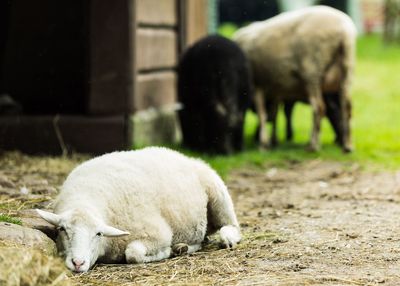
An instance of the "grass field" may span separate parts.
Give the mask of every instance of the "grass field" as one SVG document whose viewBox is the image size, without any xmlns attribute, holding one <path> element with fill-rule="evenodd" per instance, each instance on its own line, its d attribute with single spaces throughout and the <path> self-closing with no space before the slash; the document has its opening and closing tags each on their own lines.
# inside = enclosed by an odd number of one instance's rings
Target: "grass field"
<svg viewBox="0 0 400 286">
<path fill-rule="evenodd" d="M 311 131 L 311 110 L 309 106 L 301 103 L 296 105 L 293 118 L 295 135 L 293 144 L 284 143 L 284 119 L 281 113 L 278 120 L 279 128 L 278 133 L 281 143 L 278 148 L 271 151 L 259 151 L 252 140 L 257 124 L 257 117 L 250 111 L 246 116 L 245 133 L 247 149 L 239 154 L 227 157 L 221 156 L 205 156 L 201 154 L 195 154 L 206 160 L 224 176 L 231 169 L 248 164 L 260 165 L 269 162 L 276 164 L 282 164 L 294 160 L 299 161 L 318 158 L 325 159 L 357 162 L 366 167 L 396 169 L 400 168 L 400 46 L 384 46 L 377 35 L 359 37 L 357 48 L 357 61 L 354 79 L 351 92 L 353 107 L 352 132 L 355 151 L 351 154 L 342 154 L 341 150 L 333 144 L 334 135 L 329 124 L 326 119 L 323 120 L 321 136 L 321 151 L 313 154 L 305 151 L 304 146 L 308 142 Z M 228 35 L 232 34 L 232 29 L 227 29 L 223 34 Z"/>
</svg>

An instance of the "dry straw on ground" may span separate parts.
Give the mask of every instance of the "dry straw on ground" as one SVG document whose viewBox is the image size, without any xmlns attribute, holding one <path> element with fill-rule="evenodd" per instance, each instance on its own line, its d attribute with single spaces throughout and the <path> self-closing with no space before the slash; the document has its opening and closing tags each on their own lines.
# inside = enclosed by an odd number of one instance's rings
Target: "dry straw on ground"
<svg viewBox="0 0 400 286">
<path fill-rule="evenodd" d="M 264 281 L 265 276 L 256 269 L 248 261 L 249 257 L 262 259 L 262 253 L 258 253 L 258 247 L 266 248 L 270 248 L 272 244 L 284 242 L 285 238 L 271 232 L 267 233 L 260 233 L 256 231 L 245 234 L 244 242 L 238 245 L 236 249 L 232 250 L 220 248 L 218 243 L 213 236 L 211 241 L 204 245 L 203 250 L 189 255 L 180 256 L 159 262 L 147 264 L 137 265 L 116 264 L 112 265 L 98 265 L 90 272 L 73 276 L 73 281 L 81 285 L 153 285 L 235 285 L 240 284 L 244 277 L 253 277 L 260 281 Z M 258 245 L 261 240 L 263 245 Z"/>
<path fill-rule="evenodd" d="M 56 286 L 54 285 L 63 286 L 73 285 L 71 281 L 67 276 L 68 271 L 65 267 L 63 261 L 59 258 L 48 256 L 37 250 L 24 247 L 4 242 L 0 242 L 0 285 L 9 286 Z"/>
<path fill-rule="evenodd" d="M 68 274 L 72 284 L 80 285 L 256 285 L 400 285 L 400 254 L 399 241 L 400 233 L 398 221 L 400 214 L 400 172 L 387 172 L 373 173 L 360 170 L 357 165 L 320 161 L 293 162 L 284 167 L 265 165 L 260 169 L 247 168 L 230 173 L 227 183 L 231 192 L 244 236 L 243 242 L 234 250 L 219 249 L 218 243 L 213 240 L 199 252 L 145 265 L 97 265 L 93 270 L 83 274 Z M 62 158 L 43 158 L 6 154 L 0 157 L 0 172 L 19 190 L 28 175 L 35 183 L 47 179 L 49 187 L 58 188 L 68 173 L 81 160 Z M 0 212 L 10 215 L 19 214 L 16 210 L 46 205 L 55 194 L 51 191 L 47 194 L 40 193 L 37 197 L 16 197 L 5 194 L 0 197 Z M 0 273 L 13 266 L 12 261 Z"/>
</svg>

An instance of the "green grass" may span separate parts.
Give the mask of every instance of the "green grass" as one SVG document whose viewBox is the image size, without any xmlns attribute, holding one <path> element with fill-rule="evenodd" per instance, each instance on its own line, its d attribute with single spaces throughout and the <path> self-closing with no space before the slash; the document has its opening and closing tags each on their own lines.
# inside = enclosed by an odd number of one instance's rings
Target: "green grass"
<svg viewBox="0 0 400 286">
<path fill-rule="evenodd" d="M 20 225 L 22 225 L 22 223 L 20 219 L 4 214 L 1 214 L 0 212 L 0 222 L 4 222 Z"/>
<path fill-rule="evenodd" d="M 180 150 L 188 154 L 201 157 L 212 165 L 223 177 L 231 170 L 246 165 L 260 166 L 266 163 L 277 165 L 283 165 L 291 161 L 300 161 L 319 158 L 325 160 L 334 160 L 356 162 L 365 167 L 392 169 L 400 169 L 400 46 L 394 46 L 385 47 L 378 35 L 360 37 L 358 40 L 356 69 L 351 93 L 353 106 L 352 133 L 355 150 L 352 154 L 343 154 L 338 146 L 333 144 L 334 134 L 325 118 L 322 123 L 321 140 L 321 151 L 314 153 L 307 152 L 304 148 L 310 138 L 312 120 L 310 105 L 298 103 L 294 109 L 293 120 L 295 136 L 292 144 L 284 142 L 284 129 L 285 125 L 283 112 L 280 112 L 278 119 L 278 136 L 281 143 L 277 148 L 271 151 L 259 151 L 252 139 L 256 130 L 257 120 L 256 116 L 251 112 L 247 112 L 245 127 L 246 151 L 232 156 L 211 156 Z M 231 35 L 233 27 L 227 26 L 223 32 Z"/>
<path fill-rule="evenodd" d="M 365 161 L 370 161 L 387 166 L 400 167 L 400 79 L 399 75 L 400 67 L 400 47 L 396 46 L 384 46 L 379 37 L 374 36 L 360 38 L 358 44 L 356 73 L 352 92 L 354 107 L 353 132 L 357 151 L 355 154 L 357 159 Z"/>
<path fill-rule="evenodd" d="M 219 34 L 223 36 L 228 38 L 232 38 L 233 35 L 238 28 L 238 27 L 236 24 L 227 22 L 222 24 L 218 27 L 218 34 Z"/>
</svg>

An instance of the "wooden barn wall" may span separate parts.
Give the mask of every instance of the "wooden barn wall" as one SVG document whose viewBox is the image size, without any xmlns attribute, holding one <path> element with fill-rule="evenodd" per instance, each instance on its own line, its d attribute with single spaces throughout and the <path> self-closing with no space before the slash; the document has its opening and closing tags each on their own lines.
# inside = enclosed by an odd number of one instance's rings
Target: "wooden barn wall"
<svg viewBox="0 0 400 286">
<path fill-rule="evenodd" d="M 135 0 L 135 25 L 134 34 L 135 41 L 134 62 L 134 99 L 131 107 L 133 112 L 134 139 L 135 145 L 158 144 L 168 142 L 176 142 L 180 140 L 179 126 L 177 115 L 177 77 L 176 68 L 178 64 L 179 58 L 185 47 L 207 33 L 207 0 Z"/>
<path fill-rule="evenodd" d="M 135 11 L 136 26 L 135 73 L 136 85 L 133 106 L 133 110 L 138 111 L 153 107 L 157 108 L 176 102 L 176 67 L 178 63 L 180 54 L 186 47 L 207 34 L 207 0 L 136 0 Z"/>
<path fill-rule="evenodd" d="M 135 69 L 136 84 L 133 110 L 138 111 L 147 109 L 151 107 L 155 108 L 159 108 L 164 105 L 173 104 L 176 100 L 176 77 L 175 68 L 177 64 L 178 56 L 177 44 L 178 40 L 177 27 L 178 23 L 177 10 L 177 0 L 136 0 L 136 46 L 135 53 L 136 65 Z"/>
<path fill-rule="evenodd" d="M 182 7 L 182 18 L 184 33 L 184 48 L 194 43 L 200 38 L 204 36 L 208 33 L 208 13 L 207 15 L 208 0 L 183 0 Z"/>
<path fill-rule="evenodd" d="M 176 112 L 177 90 L 176 85 L 177 81 L 176 68 L 181 54 L 185 47 L 207 33 L 207 0 L 123 0 L 119 1 L 99 0 L 69 0 L 79 8 L 68 6 L 68 0 L 60 1 L 72 11 L 77 8 L 77 15 L 83 20 L 75 30 L 81 31 L 80 46 L 83 50 L 79 59 L 83 68 L 73 70 L 79 71 L 80 80 L 67 76 L 62 78 L 83 84 L 78 92 L 56 86 L 61 91 L 55 93 L 52 99 L 71 98 L 75 96 L 80 102 L 67 111 L 50 108 L 31 115 L 23 114 L 14 117 L 4 116 L 0 117 L 0 148 L 9 149 L 17 149 L 30 153 L 58 153 L 67 149 L 79 152 L 102 153 L 131 147 L 133 142 L 151 144 L 170 142 L 177 139 L 177 121 Z M 56 18 L 64 12 L 50 0 L 43 0 L 44 9 L 35 14 L 44 24 L 61 21 L 44 18 L 42 14 L 51 15 Z M 29 9 L 16 14 L 22 18 L 19 26 L 32 30 L 28 18 L 21 17 L 28 14 Z M 42 29 L 36 29 L 32 35 L 32 44 L 39 37 L 43 37 Z M 13 36 L 22 43 L 18 33 L 13 32 Z M 69 31 L 67 22 L 64 33 L 59 33 L 60 37 Z M 54 44 L 55 37 L 48 40 L 50 44 Z M 70 49 L 67 44 L 64 49 L 67 53 Z M 0 45 L 4 54 L 5 45 Z M 151 138 L 147 141 L 140 139 L 146 137 Z M 65 59 L 67 68 L 70 62 Z M 31 138 L 27 144 L 25 138 Z M 22 2 L 30 4 L 28 0 Z M 60 94 L 67 94 L 61 98 Z"/>
<path fill-rule="evenodd" d="M 6 23 L 7 33 L 1 32 L 0 42 L 6 40 L 6 45 L 0 43 L 1 52 L 7 55 L 7 62 L 1 62 L 0 69 L 7 68 L 12 60 L 13 69 L 22 75 L 7 73 L 7 81 L 2 80 L 4 91 L 23 103 L 23 114 L 0 116 L 0 149 L 17 149 L 27 153 L 56 154 L 72 151 L 99 154 L 132 147 L 132 124 L 127 118 L 128 108 L 132 99 L 132 51 L 133 43 L 131 30 L 132 8 L 134 0 L 111 1 L 107 0 L 60 0 L 56 1 L 44 0 L 37 1 L 20 0 L 11 2 L 6 11 L 1 11 Z M 31 102 L 19 100 L 19 93 L 23 94 Z"/>
</svg>

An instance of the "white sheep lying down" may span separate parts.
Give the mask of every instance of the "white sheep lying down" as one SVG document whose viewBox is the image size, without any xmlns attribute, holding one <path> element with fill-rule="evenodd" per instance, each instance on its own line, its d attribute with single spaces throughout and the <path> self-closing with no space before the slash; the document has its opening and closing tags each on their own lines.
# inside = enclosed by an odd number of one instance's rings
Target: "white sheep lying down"
<svg viewBox="0 0 400 286">
<path fill-rule="evenodd" d="M 241 239 L 239 227 L 230 195 L 224 183 L 214 170 L 200 160 L 189 158 L 175 151 L 157 147 L 150 147 L 137 151 L 114 152 L 90 160 L 81 164 L 72 171 L 64 183 L 54 206 L 54 213 L 37 210 L 41 217 L 59 228 L 58 246 L 65 256 L 65 262 L 68 268 L 77 272 L 86 272 L 96 261 L 107 263 L 127 262 L 132 263 L 142 263 L 162 260 L 171 256 L 175 247 L 181 252 L 189 253 L 199 250 L 206 235 L 219 230 L 221 241 L 225 247 L 234 247 Z"/>
</svg>

